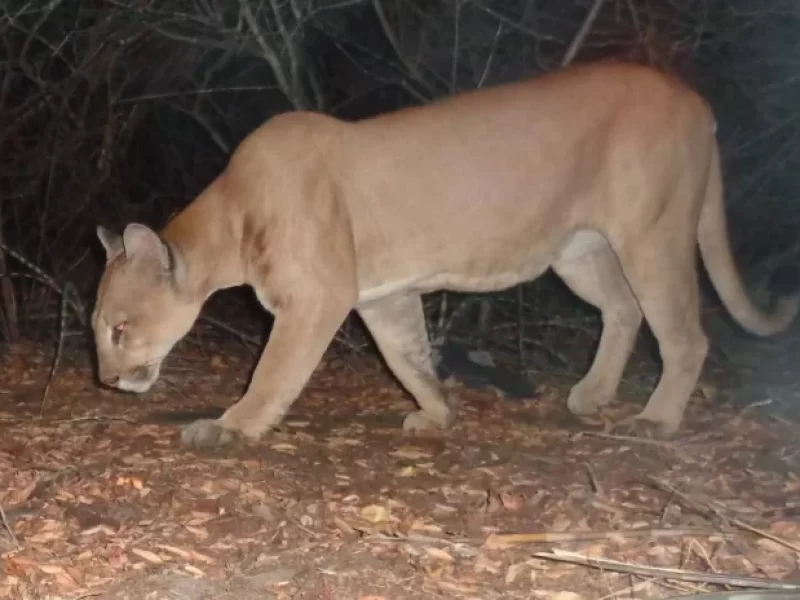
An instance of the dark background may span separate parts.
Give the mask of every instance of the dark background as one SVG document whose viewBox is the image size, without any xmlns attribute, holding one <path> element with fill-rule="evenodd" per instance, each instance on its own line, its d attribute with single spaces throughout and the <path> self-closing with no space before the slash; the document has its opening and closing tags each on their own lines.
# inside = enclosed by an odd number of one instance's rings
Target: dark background
<svg viewBox="0 0 800 600">
<path fill-rule="evenodd" d="M 94 233 L 98 222 L 119 230 L 133 219 L 159 228 L 220 172 L 234 146 L 267 116 L 291 109 L 315 109 L 350 119 L 432 100 L 451 93 L 557 69 L 565 62 L 613 57 L 649 63 L 682 76 L 710 101 L 718 117 L 731 230 L 737 261 L 757 299 L 763 300 L 776 271 L 797 263 L 800 165 L 797 152 L 800 124 L 800 9 L 795 0 L 577 0 L 51 0 L 5 0 L 0 7 L 0 241 L 16 255 L 0 257 L 0 316 L 0 348 L 24 339 L 52 343 L 59 331 L 58 315 L 63 294 L 85 314 L 90 309 L 104 256 Z M 462 296 L 433 294 L 428 301 L 432 334 L 491 349 L 510 363 L 527 369 L 580 372 L 587 366 L 599 332 L 598 316 L 548 275 L 534 283 L 499 294 Z M 713 292 L 708 292 L 706 321 L 718 355 L 739 364 L 763 364 L 766 351 L 789 357 L 792 345 L 764 346 L 738 332 L 715 307 Z M 208 309 L 223 336 L 232 329 L 262 339 L 269 323 L 248 292 L 232 291 L 216 295 Z M 338 338 L 350 350 L 366 345 L 356 321 L 344 327 Z M 87 333 L 76 314 L 68 319 L 67 328 Z"/>
</svg>

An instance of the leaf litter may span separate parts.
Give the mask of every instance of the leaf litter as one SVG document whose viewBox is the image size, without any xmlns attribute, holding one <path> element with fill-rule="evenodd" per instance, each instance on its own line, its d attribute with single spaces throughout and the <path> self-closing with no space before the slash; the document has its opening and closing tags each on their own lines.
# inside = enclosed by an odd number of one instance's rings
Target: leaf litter
<svg viewBox="0 0 800 600">
<path fill-rule="evenodd" d="M 502 403 L 489 393 L 461 389 L 464 404 L 458 424 L 445 433 L 408 436 L 399 427 L 411 402 L 378 361 L 361 357 L 344 369 L 337 360 L 324 361 L 283 425 L 259 443 L 201 455 L 179 447 L 177 426 L 141 422 L 155 410 L 201 410 L 230 403 L 245 380 L 244 358 L 229 350 L 193 359 L 210 361 L 208 370 L 175 387 L 162 386 L 134 401 L 94 386 L 90 366 L 76 357 L 52 385 L 46 414 L 39 418 L 35 392 L 46 382 L 48 360 L 26 363 L 11 355 L 2 362 L 0 459 L 0 598 L 335 598 L 363 600 L 433 598 L 543 598 L 559 600 L 667 597 L 682 592 L 740 587 L 792 587 L 800 580 L 800 474 L 792 423 L 765 421 L 700 396 L 692 403 L 680 441 L 656 442 L 614 436 L 568 418 L 563 402 L 569 388 L 552 385 L 542 397 L 525 403 Z M 240 378 L 221 389 L 220 371 Z M 630 412 L 636 398 L 611 410 Z"/>
</svg>

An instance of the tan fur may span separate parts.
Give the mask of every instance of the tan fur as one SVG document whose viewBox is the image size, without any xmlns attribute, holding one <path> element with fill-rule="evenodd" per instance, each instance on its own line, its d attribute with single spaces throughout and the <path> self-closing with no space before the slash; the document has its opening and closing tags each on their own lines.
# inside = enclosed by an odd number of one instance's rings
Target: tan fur
<svg viewBox="0 0 800 600">
<path fill-rule="evenodd" d="M 694 248 L 697 241 L 714 285 L 733 316 L 753 334 L 771 334 L 787 326 L 797 312 L 798 298 L 784 299 L 774 314 L 763 315 L 750 302 L 734 266 L 727 238 L 714 118 L 704 100 L 678 81 L 638 65 L 602 63 L 574 67 L 528 81 L 463 94 L 439 102 L 349 124 L 320 114 L 293 112 L 272 118 L 242 142 L 223 173 L 158 235 L 141 225 L 129 225 L 122 239 L 102 229 L 100 234 L 109 256 L 94 317 L 101 380 L 121 388 L 143 391 L 157 378 L 160 361 L 192 325 L 205 299 L 216 289 L 248 283 L 275 318 L 274 328 L 245 395 L 217 421 L 198 421 L 183 431 L 184 443 L 200 447 L 222 443 L 238 432 L 254 439 L 279 422 L 307 381 L 349 310 L 358 310 L 391 369 L 421 407 L 404 422 L 405 429 L 450 426 L 455 415 L 433 372 L 420 294 L 436 290 L 487 291 L 507 288 L 553 269 L 577 295 L 600 309 L 604 325 L 596 357 L 588 373 L 571 391 L 567 407 L 576 414 L 590 414 L 613 399 L 644 314 L 657 338 L 664 366 L 661 379 L 637 422 L 654 422 L 664 435 L 677 431 L 705 359 L 708 345 L 700 324 Z M 127 322 L 118 346 L 111 341 L 110 327 Z"/>
</svg>

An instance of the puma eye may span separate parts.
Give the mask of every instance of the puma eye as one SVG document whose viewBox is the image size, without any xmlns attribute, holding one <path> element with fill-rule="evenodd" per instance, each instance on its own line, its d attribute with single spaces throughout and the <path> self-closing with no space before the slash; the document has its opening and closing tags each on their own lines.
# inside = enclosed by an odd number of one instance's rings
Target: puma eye
<svg viewBox="0 0 800 600">
<path fill-rule="evenodd" d="M 123 334 L 127 326 L 127 321 L 122 321 L 113 327 L 112 334 L 112 343 L 115 345 L 119 345 Z"/>
</svg>

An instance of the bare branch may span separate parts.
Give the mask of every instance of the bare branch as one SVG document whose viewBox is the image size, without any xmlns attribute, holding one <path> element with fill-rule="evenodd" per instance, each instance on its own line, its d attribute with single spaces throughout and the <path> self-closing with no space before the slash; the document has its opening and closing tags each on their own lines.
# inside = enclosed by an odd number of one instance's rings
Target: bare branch
<svg viewBox="0 0 800 600">
<path fill-rule="evenodd" d="M 377 16 L 382 26 L 383 32 L 396 55 L 413 80 L 425 88 L 429 95 L 429 99 L 435 96 L 435 90 L 424 78 L 415 64 L 408 60 L 399 44 L 392 27 L 388 19 L 381 0 L 373 0 L 372 3 Z"/>
<path fill-rule="evenodd" d="M 239 0 L 240 11 L 258 45 L 262 52 L 263 57 L 267 61 L 271 68 L 278 85 L 293 105 L 297 108 L 302 108 L 302 104 L 300 100 L 296 95 L 294 87 L 290 83 L 283 69 L 283 67 L 274 48 L 268 43 L 261 30 L 250 8 L 249 0 Z"/>
<path fill-rule="evenodd" d="M 561 62 L 562 67 L 569 65 L 574 59 L 577 53 L 585 41 L 604 3 L 604 0 L 594 0 L 593 4 L 575 37 L 569 47 Z"/>
</svg>

